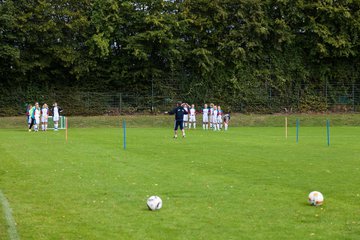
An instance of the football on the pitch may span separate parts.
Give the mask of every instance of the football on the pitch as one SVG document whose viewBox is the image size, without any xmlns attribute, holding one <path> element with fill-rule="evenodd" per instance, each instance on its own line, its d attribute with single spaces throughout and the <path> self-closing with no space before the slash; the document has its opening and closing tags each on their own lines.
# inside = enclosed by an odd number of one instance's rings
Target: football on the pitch
<svg viewBox="0 0 360 240">
<path fill-rule="evenodd" d="M 323 204 L 324 198 L 322 194 L 323 193 L 321 193 L 317 191 L 312 191 L 309 195 L 308 200 L 311 205 L 315 206 L 319 206 Z"/>
<path fill-rule="evenodd" d="M 156 196 L 152 196 L 148 198 L 147 203 L 148 209 L 153 211 L 161 209 L 162 205 L 162 201 L 160 197 Z"/>
</svg>

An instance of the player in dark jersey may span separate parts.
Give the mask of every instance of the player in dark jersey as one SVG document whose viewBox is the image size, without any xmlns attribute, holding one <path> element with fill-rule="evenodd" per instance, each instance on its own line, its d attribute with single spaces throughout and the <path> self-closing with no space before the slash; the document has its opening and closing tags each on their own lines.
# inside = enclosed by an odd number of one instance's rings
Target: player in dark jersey
<svg viewBox="0 0 360 240">
<path fill-rule="evenodd" d="M 177 131 L 179 127 L 182 132 L 183 139 L 185 136 L 185 132 L 183 124 L 184 122 L 184 115 L 187 115 L 188 113 L 184 108 L 181 102 L 178 102 L 177 105 L 178 106 L 169 112 L 166 112 L 170 115 L 175 115 L 174 133 L 174 137 L 176 140 L 177 136 Z"/>
</svg>

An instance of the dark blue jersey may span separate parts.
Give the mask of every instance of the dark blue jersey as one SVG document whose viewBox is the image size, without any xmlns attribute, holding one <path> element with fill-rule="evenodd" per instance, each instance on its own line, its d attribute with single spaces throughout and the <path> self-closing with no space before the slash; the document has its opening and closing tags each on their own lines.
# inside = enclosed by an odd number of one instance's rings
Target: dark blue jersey
<svg viewBox="0 0 360 240">
<path fill-rule="evenodd" d="M 170 115 L 174 115 L 175 113 L 175 120 L 180 121 L 182 121 L 185 114 L 186 115 L 189 113 L 181 106 L 179 106 L 173 109 L 173 110 L 169 112 Z"/>
</svg>

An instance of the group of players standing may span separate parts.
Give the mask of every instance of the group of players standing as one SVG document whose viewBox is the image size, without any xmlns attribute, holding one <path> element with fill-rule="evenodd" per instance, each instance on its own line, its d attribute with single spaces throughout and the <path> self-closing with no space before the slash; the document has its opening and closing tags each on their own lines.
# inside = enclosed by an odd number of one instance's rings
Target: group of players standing
<svg viewBox="0 0 360 240">
<path fill-rule="evenodd" d="M 214 131 L 218 131 L 222 130 L 224 122 L 224 130 L 228 130 L 228 127 L 230 119 L 230 113 L 224 114 L 220 106 L 218 105 L 210 104 L 210 108 L 206 103 L 201 111 L 202 115 L 202 126 L 204 130 L 213 129 Z M 195 130 L 196 126 L 196 116 L 197 112 L 194 104 L 190 105 L 186 103 L 178 102 L 177 107 L 169 112 L 165 112 L 171 115 L 175 115 L 175 119 L 174 132 L 175 133 L 174 138 L 177 138 L 177 131 L 180 126 L 180 130 L 181 129 L 183 137 L 185 137 L 185 133 L 184 129 L 187 128 L 191 129 L 192 125 Z"/>
<path fill-rule="evenodd" d="M 30 103 L 27 107 L 26 116 L 27 114 L 28 131 L 31 132 L 33 127 L 35 132 L 38 132 L 41 124 L 41 127 L 42 131 L 46 131 L 48 127 L 48 117 L 51 116 L 53 117 L 54 127 L 54 131 L 58 131 L 58 124 L 60 116 L 60 112 L 63 110 L 57 105 L 56 101 L 53 105 L 51 109 L 50 110 L 48 106 L 45 102 L 40 109 L 40 107 L 39 102 L 35 102 L 34 106 L 33 107 Z"/>
<path fill-rule="evenodd" d="M 218 131 L 222 130 L 223 126 L 223 122 L 224 124 L 224 130 L 228 130 L 228 127 L 230 119 L 230 113 L 224 114 L 222 109 L 220 105 L 215 105 L 211 103 L 209 108 L 207 104 L 205 104 L 203 109 L 201 110 L 202 118 L 202 127 L 204 130 L 213 129 L 214 131 L 218 130 Z M 189 114 L 185 114 L 183 119 L 184 123 L 184 127 L 187 128 L 191 129 L 192 125 L 195 130 L 196 126 L 196 118 L 197 112 L 194 104 L 191 105 L 184 103 L 183 106 L 185 110 Z"/>
</svg>

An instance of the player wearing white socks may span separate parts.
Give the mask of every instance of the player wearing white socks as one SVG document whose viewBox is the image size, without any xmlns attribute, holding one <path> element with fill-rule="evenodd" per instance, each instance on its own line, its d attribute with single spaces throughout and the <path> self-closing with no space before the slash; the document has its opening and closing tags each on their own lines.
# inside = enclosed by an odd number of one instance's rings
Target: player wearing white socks
<svg viewBox="0 0 360 240">
<path fill-rule="evenodd" d="M 205 104 L 203 110 L 202 109 L 203 117 L 203 125 L 202 125 L 204 130 L 208 130 L 209 126 L 208 124 L 209 122 L 209 110 L 207 104 Z"/>
<path fill-rule="evenodd" d="M 42 131 L 46 131 L 47 129 L 48 121 L 49 111 L 48 106 L 45 102 L 43 106 L 42 105 L 41 114 L 41 123 Z"/>
<path fill-rule="evenodd" d="M 210 105 L 210 114 L 209 112 L 210 120 L 210 128 L 213 129 L 213 113 L 214 109 L 212 108 L 214 108 L 214 104 L 212 102 Z"/>
<path fill-rule="evenodd" d="M 189 128 L 190 130 L 192 123 L 195 130 L 196 128 L 196 112 L 194 104 L 192 104 L 190 110 L 189 126 Z"/>
<path fill-rule="evenodd" d="M 222 119 L 223 111 L 221 109 L 220 104 L 217 108 L 217 127 L 219 131 L 222 129 Z"/>
<path fill-rule="evenodd" d="M 36 103 L 35 106 L 34 115 L 35 119 L 34 128 L 35 132 L 38 132 L 40 124 L 41 109 L 40 108 L 38 103 Z"/>
<path fill-rule="evenodd" d="M 217 107 L 218 106 L 214 105 L 213 110 L 212 118 L 213 128 L 215 132 L 217 129 L 218 124 L 217 122 L 217 118 L 218 112 Z"/>
<path fill-rule="evenodd" d="M 58 124 L 60 116 L 60 112 L 63 110 L 57 105 L 56 101 L 53 105 L 52 111 L 54 124 L 54 131 L 58 131 Z"/>
<path fill-rule="evenodd" d="M 184 114 L 183 119 L 184 124 L 184 128 L 187 128 L 188 126 L 189 116 L 186 114 Z M 184 102 L 183 107 L 185 111 L 185 112 L 189 112 L 189 108 L 188 108 L 189 106 L 186 102 L 185 104 Z"/>
<path fill-rule="evenodd" d="M 228 127 L 230 119 L 230 113 L 226 114 L 224 116 L 224 123 L 225 131 L 229 130 L 228 129 Z"/>
</svg>

